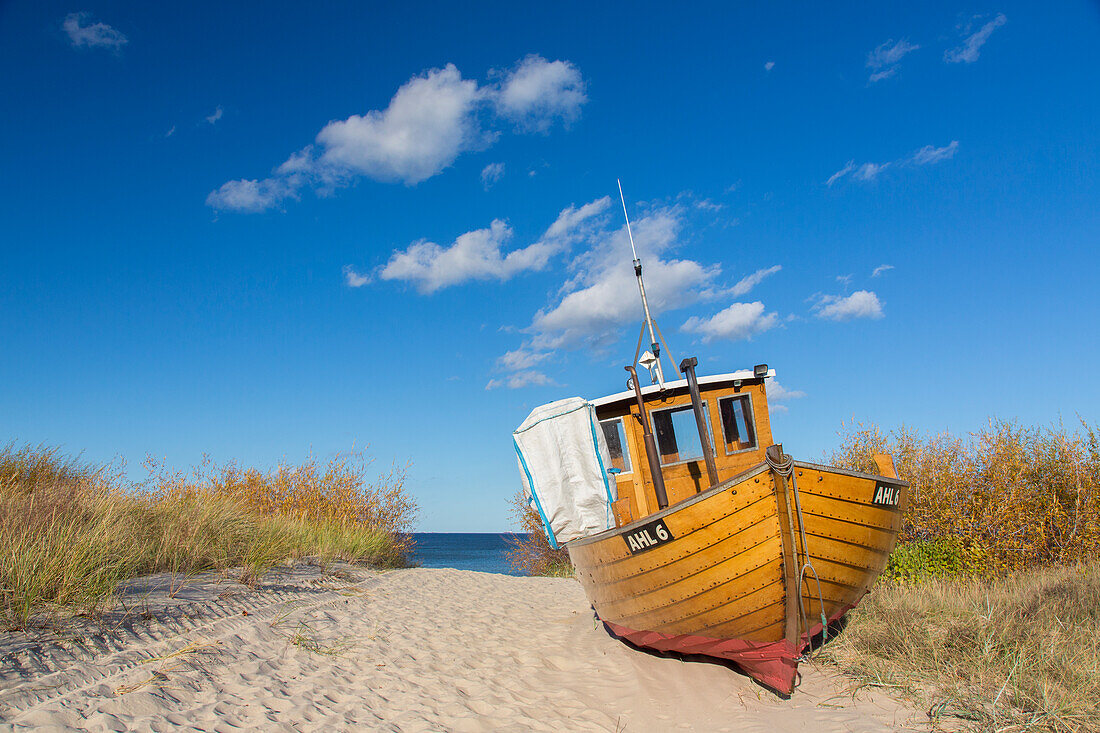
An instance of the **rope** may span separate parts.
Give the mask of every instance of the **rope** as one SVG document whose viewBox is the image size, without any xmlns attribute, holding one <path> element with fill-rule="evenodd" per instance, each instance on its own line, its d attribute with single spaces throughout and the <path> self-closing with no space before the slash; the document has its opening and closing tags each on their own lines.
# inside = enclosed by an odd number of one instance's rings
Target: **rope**
<svg viewBox="0 0 1100 733">
<path fill-rule="evenodd" d="M 638 361 L 641 351 L 642 339 L 643 341 L 646 325 L 647 324 L 643 321 L 639 334 L 636 350 L 633 362 L 633 364 L 636 368 Z"/>
<path fill-rule="evenodd" d="M 673 368 L 673 374 L 678 373 L 678 368 L 677 363 L 673 357 L 671 350 L 663 336 L 659 327 L 656 322 L 653 322 L 659 338 L 665 349 L 665 354 L 667 357 Z"/>
<path fill-rule="evenodd" d="M 801 540 L 802 562 L 799 571 L 798 597 L 800 613 L 804 627 L 808 632 L 809 626 L 801 590 L 806 578 L 807 570 L 813 574 L 819 600 L 820 619 L 822 624 L 823 641 L 828 640 L 828 624 L 824 609 L 823 595 L 819 577 L 808 552 L 806 532 L 792 456 L 785 454 L 778 460 L 774 460 L 769 454 L 765 453 L 765 460 L 769 467 L 776 473 L 790 479 L 795 502 L 796 513 Z M 804 658 L 809 659 L 811 655 L 807 654 Z M 796 567 L 798 564 L 798 559 L 796 554 Z"/>
</svg>

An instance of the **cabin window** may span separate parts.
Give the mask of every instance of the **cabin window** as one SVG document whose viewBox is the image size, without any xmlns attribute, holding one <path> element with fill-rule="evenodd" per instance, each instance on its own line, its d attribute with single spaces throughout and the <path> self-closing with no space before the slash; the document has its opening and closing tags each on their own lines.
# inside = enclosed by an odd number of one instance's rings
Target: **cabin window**
<svg viewBox="0 0 1100 733">
<path fill-rule="evenodd" d="M 699 432 L 695 418 L 693 407 L 689 405 L 650 411 L 654 434 L 663 465 L 703 459 L 703 451 L 700 443 Z M 707 416 L 707 431 L 710 431 L 709 418 L 704 401 L 704 412 Z"/>
<path fill-rule="evenodd" d="M 745 394 L 721 398 L 719 402 L 725 446 L 726 455 L 757 448 L 757 444 L 750 395 Z"/>
<path fill-rule="evenodd" d="M 616 468 L 622 473 L 631 473 L 631 466 L 629 452 L 626 443 L 622 418 L 607 419 L 600 422 L 611 459 L 611 467 Z"/>
</svg>

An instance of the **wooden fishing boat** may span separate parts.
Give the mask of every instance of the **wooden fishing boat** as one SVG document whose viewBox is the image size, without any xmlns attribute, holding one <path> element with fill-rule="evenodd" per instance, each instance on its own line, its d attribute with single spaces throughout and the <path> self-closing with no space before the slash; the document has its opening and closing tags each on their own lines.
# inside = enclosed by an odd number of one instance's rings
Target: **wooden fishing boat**
<svg viewBox="0 0 1100 733">
<path fill-rule="evenodd" d="M 566 546 L 588 597 L 600 619 L 617 636 L 641 647 L 729 659 L 766 685 L 788 695 L 793 690 L 799 657 L 813 638 L 860 601 L 885 567 L 900 529 L 909 485 L 898 479 L 890 456 L 876 456 L 880 475 L 863 474 L 790 459 L 772 439 L 765 380 L 775 374 L 764 365 L 751 370 L 700 378 L 694 390 L 694 365 L 685 363 L 689 378 L 592 400 L 616 473 L 615 528 L 569 542 Z M 655 434 L 656 462 L 646 458 L 647 422 Z M 702 409 L 702 421 L 694 423 L 695 404 Z"/>
<path fill-rule="evenodd" d="M 648 328 L 652 348 L 627 368 L 629 390 L 590 401 L 573 398 L 537 408 L 513 435 L 526 491 L 541 514 L 551 543 L 565 543 L 582 585 L 599 618 L 614 635 L 642 648 L 730 659 L 760 682 L 786 695 L 794 690 L 798 661 L 812 639 L 859 602 L 884 569 L 897 538 L 908 499 L 908 484 L 898 479 L 891 456 L 876 456 L 877 476 L 792 459 L 773 441 L 765 382 L 775 374 L 764 363 L 749 370 L 696 378 L 694 357 L 677 365 L 684 378 L 667 382 L 662 372 L 660 343 L 645 295 L 641 264 L 635 250 L 634 264 L 645 318 L 639 340 Z M 648 368 L 653 384 L 641 387 L 636 366 Z"/>
</svg>

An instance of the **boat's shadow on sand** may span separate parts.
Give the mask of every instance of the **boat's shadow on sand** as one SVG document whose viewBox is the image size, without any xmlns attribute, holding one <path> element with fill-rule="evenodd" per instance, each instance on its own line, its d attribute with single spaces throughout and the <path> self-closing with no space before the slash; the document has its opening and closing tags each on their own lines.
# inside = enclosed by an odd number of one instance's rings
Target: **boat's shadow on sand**
<svg viewBox="0 0 1100 733">
<path fill-rule="evenodd" d="M 618 636 L 596 616 L 597 621 L 610 637 L 638 652 L 654 657 L 672 659 L 687 663 L 699 663 L 723 667 L 748 680 L 756 686 L 783 700 L 787 700 L 793 697 L 762 683 L 750 675 L 737 664 L 732 661 L 701 654 L 689 654 L 672 651 L 660 651 L 636 645 L 625 638 Z M 833 641 L 846 627 L 848 623 L 847 614 L 827 626 L 827 634 L 819 633 L 812 638 L 804 654 L 812 654 Z M 797 674 L 795 688 L 796 693 L 801 682 L 801 673 Z"/>
</svg>

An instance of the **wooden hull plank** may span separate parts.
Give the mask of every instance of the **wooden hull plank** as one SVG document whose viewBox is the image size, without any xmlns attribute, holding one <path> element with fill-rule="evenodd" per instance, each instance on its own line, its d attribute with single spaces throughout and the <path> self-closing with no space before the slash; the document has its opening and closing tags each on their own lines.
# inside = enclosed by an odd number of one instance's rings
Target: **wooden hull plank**
<svg viewBox="0 0 1100 733">
<path fill-rule="evenodd" d="M 775 545 L 755 548 L 754 557 L 746 557 L 743 565 L 739 565 L 736 571 L 723 576 L 722 582 L 715 585 L 696 583 L 682 591 L 680 597 L 656 605 L 647 598 L 641 599 L 635 597 L 632 604 L 595 604 L 597 612 L 603 610 L 610 618 L 636 622 L 644 621 L 655 626 L 670 626 L 716 610 L 728 613 L 735 613 L 737 603 L 757 592 L 773 587 L 772 591 L 777 598 L 782 598 L 782 589 L 774 586 L 781 577 L 781 570 L 776 540 Z"/>
<path fill-rule="evenodd" d="M 706 654 L 735 661 L 756 678 L 778 690 L 790 692 L 798 653 L 821 628 L 821 616 L 834 620 L 858 603 L 884 568 L 901 527 L 901 508 L 873 505 L 877 484 L 886 479 L 795 463 L 798 493 L 810 557 L 821 583 L 815 583 L 811 575 L 786 577 L 796 551 L 800 564 L 803 556 L 793 488 L 789 482 L 782 493 L 763 463 L 733 480 L 660 513 L 568 546 L 579 579 L 597 613 L 613 633 L 633 643 L 658 650 Z M 673 538 L 632 552 L 625 535 L 660 520 Z M 799 616 L 792 642 L 789 626 L 792 607 Z"/>
<path fill-rule="evenodd" d="M 673 559 L 680 552 L 687 552 L 688 545 L 679 541 L 686 540 L 689 536 L 750 507 L 761 499 L 773 495 L 770 480 L 765 476 L 753 476 L 730 486 L 665 517 L 665 522 L 677 541 L 634 556 L 623 538 L 633 526 L 644 524 L 648 517 L 618 530 L 595 542 L 571 543 L 567 546 L 575 565 L 579 560 L 587 567 L 624 563 L 628 566 L 615 572 L 633 574 L 643 567 L 659 567 Z"/>
<path fill-rule="evenodd" d="M 736 537 L 738 548 L 734 551 L 720 544 L 715 546 L 716 553 L 720 552 L 725 559 L 715 564 L 708 562 L 704 565 L 696 558 L 688 558 L 679 564 L 686 573 L 673 567 L 668 574 L 651 572 L 639 577 L 625 579 L 621 582 L 594 587 L 593 601 L 597 601 L 604 613 L 616 613 L 637 602 L 640 597 L 646 597 L 646 609 L 657 609 L 693 597 L 704 590 L 715 588 L 745 575 L 746 569 L 754 567 L 751 551 L 758 549 L 771 533 L 770 527 L 751 527 Z M 754 557 L 769 560 L 767 553 L 758 554 Z"/>
<path fill-rule="evenodd" d="M 677 536 L 673 524 L 670 529 L 677 538 L 672 544 L 635 556 L 636 562 L 622 561 L 591 566 L 587 571 L 591 582 L 609 587 L 645 577 L 654 573 L 669 576 L 686 577 L 714 563 L 714 556 L 731 556 L 738 553 L 747 533 L 751 542 L 761 542 L 779 531 L 773 515 L 763 514 L 763 508 L 759 511 L 749 511 L 761 502 L 767 502 L 769 497 L 763 497 L 747 509 L 738 511 L 684 537 Z M 652 586 L 642 586 L 629 592 L 643 591 L 648 587 L 660 587 L 660 579 L 645 580 Z"/>
</svg>

